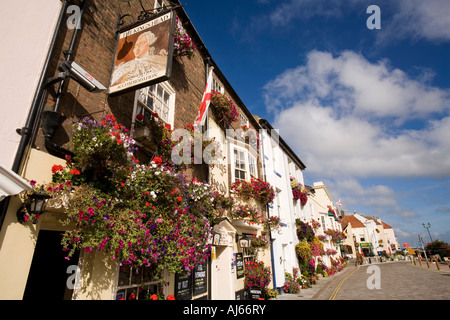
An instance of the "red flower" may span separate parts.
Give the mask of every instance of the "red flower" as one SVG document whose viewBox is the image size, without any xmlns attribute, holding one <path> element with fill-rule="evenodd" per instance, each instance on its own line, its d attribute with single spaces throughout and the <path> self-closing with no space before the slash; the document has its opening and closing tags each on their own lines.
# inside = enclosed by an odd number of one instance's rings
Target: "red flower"
<svg viewBox="0 0 450 320">
<path fill-rule="evenodd" d="M 118 138 L 117 142 L 119 145 L 123 143 L 123 141 L 119 139 Z"/>
<path fill-rule="evenodd" d="M 158 165 L 160 165 L 162 163 L 162 159 L 159 157 L 154 157 L 153 160 L 154 163 Z"/>
<path fill-rule="evenodd" d="M 142 121 L 144 119 L 144 115 L 142 114 L 138 114 L 136 117 L 136 119 Z"/>
<path fill-rule="evenodd" d="M 113 123 L 117 120 L 116 119 L 113 115 L 109 114 L 110 115 L 107 115 L 105 119 L 107 120 L 111 120 Z"/>
<path fill-rule="evenodd" d="M 169 295 L 167 298 L 167 300 L 175 300 L 175 297 L 173 295 Z"/>
<path fill-rule="evenodd" d="M 159 299 L 157 295 L 155 294 L 153 294 L 150 298 L 153 300 L 158 300 Z"/>
<path fill-rule="evenodd" d="M 63 167 L 60 165 L 53 165 L 52 167 L 52 171 L 53 173 L 63 170 Z"/>
<path fill-rule="evenodd" d="M 177 198 L 178 203 L 179 202 L 183 201 L 182 200 L 182 199 L 179 195 Z"/>
<path fill-rule="evenodd" d="M 80 175 L 80 171 L 77 169 L 71 169 L 70 172 L 70 174 L 75 175 Z"/>
</svg>

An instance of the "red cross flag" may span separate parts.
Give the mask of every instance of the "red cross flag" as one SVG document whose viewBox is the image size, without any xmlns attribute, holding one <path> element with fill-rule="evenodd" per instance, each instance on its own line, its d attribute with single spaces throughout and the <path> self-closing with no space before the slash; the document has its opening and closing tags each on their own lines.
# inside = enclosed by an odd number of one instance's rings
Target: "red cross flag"
<svg viewBox="0 0 450 320">
<path fill-rule="evenodd" d="M 212 66 L 209 70 L 207 81 L 205 89 L 202 100 L 197 117 L 194 123 L 194 126 L 203 126 L 205 122 L 206 117 L 210 102 L 211 98 L 212 75 L 213 68 Z"/>
</svg>

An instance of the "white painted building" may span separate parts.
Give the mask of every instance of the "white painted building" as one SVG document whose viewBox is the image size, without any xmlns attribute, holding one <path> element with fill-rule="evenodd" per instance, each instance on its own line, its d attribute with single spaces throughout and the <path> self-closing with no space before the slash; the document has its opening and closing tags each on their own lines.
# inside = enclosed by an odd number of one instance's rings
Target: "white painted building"
<svg viewBox="0 0 450 320">
<path fill-rule="evenodd" d="M 259 122 L 262 128 L 260 135 L 261 143 L 261 150 L 263 169 L 266 181 L 272 185 L 276 193 L 273 205 L 269 205 L 269 216 L 275 216 L 280 218 L 281 226 L 278 231 L 271 232 L 272 242 L 272 266 L 274 277 L 274 287 L 279 289 L 283 287 L 285 280 L 285 272 L 292 273 L 294 268 L 298 268 L 298 263 L 295 248 L 299 241 L 297 236 L 295 220 L 305 215 L 304 210 L 301 206 L 299 201 L 294 201 L 290 181 L 291 176 L 295 177 L 298 181 L 304 185 L 303 173 L 302 172 L 306 167 L 303 163 L 266 120 L 259 118 Z"/>
<path fill-rule="evenodd" d="M 2 138 L 0 142 L 0 164 L 7 169 L 12 167 L 21 136 L 15 130 L 24 127 L 37 89 L 51 43 L 62 5 L 61 1 L 48 0 L 36 1 L 18 0 L 2 2 L 2 9 L 4 14 L 0 20 L 0 26 L 3 31 L 2 36 L 3 50 L 0 50 L 0 75 L 0 95 L 2 99 L 0 111 L 3 116 L 0 119 L 0 126 L 2 130 Z M 22 20 L 32 20 L 35 28 L 29 28 L 29 24 L 21 24 Z"/>
<path fill-rule="evenodd" d="M 377 224 L 375 220 L 365 216 L 358 214 L 354 214 L 354 215 L 365 227 L 365 241 L 370 243 L 372 244 L 373 254 L 377 255 L 378 252 L 382 252 L 384 248 L 380 246 L 380 240 L 382 240 L 382 238 L 380 232 L 376 230 L 378 229 L 379 231 Z"/>
<path fill-rule="evenodd" d="M 338 219 L 337 209 L 333 205 L 332 199 L 326 187 L 322 181 L 314 182 L 313 187 L 314 192 L 310 195 L 307 203 L 305 207 L 307 207 L 307 215 L 301 220 L 312 225 L 313 220 L 320 223 L 320 227 L 315 229 L 315 235 L 319 237 L 324 237 L 323 243 L 325 252 L 329 253 L 322 256 L 323 261 L 329 268 L 331 265 L 330 257 L 335 258 L 341 256 L 340 246 L 339 243 L 332 241 L 332 237 L 326 234 L 326 230 L 334 230 L 342 232 L 342 226 Z M 335 214 L 331 213 L 330 209 L 334 210 Z"/>
</svg>

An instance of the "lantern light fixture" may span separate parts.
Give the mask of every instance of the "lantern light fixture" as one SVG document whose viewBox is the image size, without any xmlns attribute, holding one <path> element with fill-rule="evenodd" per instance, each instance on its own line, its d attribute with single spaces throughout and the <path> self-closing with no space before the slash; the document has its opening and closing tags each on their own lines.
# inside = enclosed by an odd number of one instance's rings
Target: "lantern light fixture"
<svg viewBox="0 0 450 320">
<path fill-rule="evenodd" d="M 41 188 L 38 192 L 35 192 L 28 196 L 28 198 L 20 207 L 17 212 L 17 217 L 19 222 L 23 223 L 27 221 L 26 215 L 29 214 L 34 215 L 33 224 L 36 224 L 40 215 L 42 215 L 45 211 L 47 203 L 51 196 L 45 193 L 43 186 Z"/>
</svg>

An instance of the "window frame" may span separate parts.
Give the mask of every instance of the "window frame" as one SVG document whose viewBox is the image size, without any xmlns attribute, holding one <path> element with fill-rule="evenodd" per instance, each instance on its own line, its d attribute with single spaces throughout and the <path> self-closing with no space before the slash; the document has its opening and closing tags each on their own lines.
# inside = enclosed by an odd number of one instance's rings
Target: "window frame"
<svg viewBox="0 0 450 320">
<path fill-rule="evenodd" d="M 175 91 L 172 87 L 167 80 L 138 90 L 136 97 L 137 101 L 136 115 L 139 114 L 145 114 L 145 110 L 151 113 L 157 113 L 159 118 L 166 123 L 171 125 L 173 127 L 174 123 L 175 105 Z M 157 109 L 155 102 L 153 102 L 153 111 L 149 104 L 149 100 L 150 98 L 160 103 L 162 107 L 167 109 L 167 117 L 163 116 Z M 163 100 L 159 99 L 158 92 L 160 89 L 162 92 L 161 99 Z M 165 100 L 165 96 L 167 93 L 167 103 Z M 145 99 L 141 98 L 145 97 Z"/>
<path fill-rule="evenodd" d="M 139 271 L 138 276 L 141 280 L 133 282 L 136 276 L 135 269 L 129 266 L 124 266 L 119 268 L 117 275 L 115 295 L 116 300 L 120 294 L 124 294 L 123 298 L 127 300 L 131 293 L 135 293 L 135 300 L 139 300 L 140 296 L 140 289 L 143 288 L 150 289 L 150 286 L 155 286 L 156 288 L 154 293 L 160 292 L 161 288 L 161 284 L 160 280 L 154 280 L 150 279 L 146 280 L 144 278 L 145 273 L 145 268 L 140 268 Z M 121 284 L 121 274 L 128 278 L 128 284 Z M 125 267 L 125 271 L 129 271 L 127 276 L 124 271 L 120 270 Z"/>
</svg>

